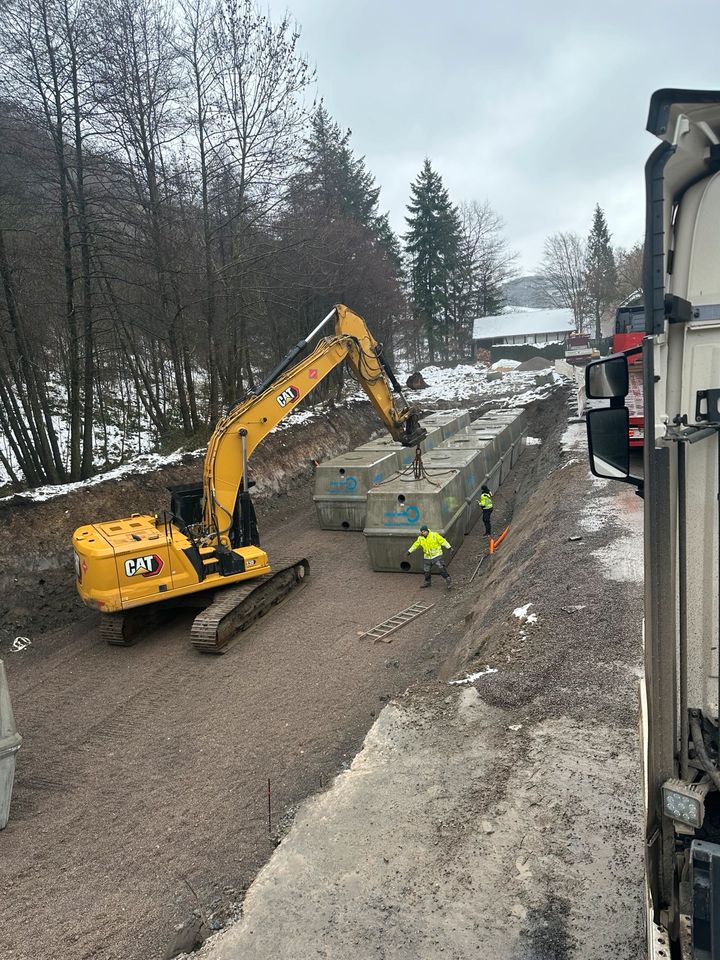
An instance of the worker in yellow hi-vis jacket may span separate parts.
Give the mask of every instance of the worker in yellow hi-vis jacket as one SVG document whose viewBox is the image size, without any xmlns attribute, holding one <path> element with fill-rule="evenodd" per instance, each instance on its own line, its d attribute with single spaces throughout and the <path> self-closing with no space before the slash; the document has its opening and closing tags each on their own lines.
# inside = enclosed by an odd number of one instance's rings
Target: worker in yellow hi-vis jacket
<svg viewBox="0 0 720 960">
<path fill-rule="evenodd" d="M 447 589 L 451 588 L 451 579 L 447 571 L 443 555 L 443 549 L 451 550 L 452 548 L 448 541 L 439 533 L 430 531 L 425 524 L 420 529 L 420 534 L 408 550 L 410 554 L 420 546 L 423 551 L 423 569 L 425 578 L 422 587 L 431 587 L 431 575 L 434 569 L 445 580 Z"/>
<path fill-rule="evenodd" d="M 478 502 L 482 511 L 482 517 L 485 529 L 485 536 L 492 537 L 491 519 L 493 507 L 492 495 L 487 485 L 482 485 L 480 498 Z"/>
</svg>

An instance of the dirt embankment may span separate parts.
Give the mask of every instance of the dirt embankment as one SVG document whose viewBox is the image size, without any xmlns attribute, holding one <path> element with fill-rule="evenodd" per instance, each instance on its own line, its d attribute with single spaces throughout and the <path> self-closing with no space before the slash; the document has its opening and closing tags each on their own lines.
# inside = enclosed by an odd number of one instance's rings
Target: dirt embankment
<svg viewBox="0 0 720 960">
<path fill-rule="evenodd" d="M 539 408 L 538 435 L 547 436 L 531 471 L 520 471 L 502 491 L 504 500 L 498 520 L 511 525 L 508 541 L 490 561 L 483 564 L 478 575 L 483 588 L 463 609 L 467 627 L 444 667 L 448 676 L 481 663 L 503 663 L 511 668 L 511 675 L 505 674 L 498 697 L 506 707 L 511 699 L 517 706 L 530 708 L 540 698 L 545 716 L 557 700 L 551 678 L 561 678 L 563 688 L 577 688 L 579 696 L 562 704 L 565 712 L 578 720 L 597 714 L 597 704 L 602 702 L 602 720 L 630 726 L 635 722 L 635 692 L 621 684 L 616 698 L 606 697 L 607 675 L 616 673 L 618 663 L 627 660 L 628 635 L 641 619 L 641 602 L 627 600 L 619 588 L 600 577 L 589 541 L 599 548 L 617 536 L 618 522 L 600 497 L 586 503 L 584 521 L 574 492 L 588 468 L 561 448 L 564 427 L 544 431 L 558 411 L 552 403 Z M 507 613 L 528 603 L 537 621 L 525 630 L 522 619 Z M 494 687 L 501 682 L 493 675 L 483 684 L 483 699 L 495 704 Z M 587 653 L 593 649 L 596 659 L 590 664 Z M 592 537 L 587 532 L 587 520 L 591 519 Z M 502 606 L 493 601 L 503 595 Z"/>
<path fill-rule="evenodd" d="M 202 459 L 188 455 L 182 463 L 152 472 L 133 475 L 99 484 L 43 502 L 36 502 L 17 496 L 0 504 L 0 654 L 18 633 L 27 636 L 46 627 L 60 627 L 86 615 L 75 593 L 70 542 L 73 530 L 85 523 L 125 516 L 132 512 L 151 513 L 169 506 L 168 486 L 202 480 Z M 263 504 L 305 482 L 313 475 L 314 463 L 336 455 L 365 441 L 382 426 L 369 403 L 357 402 L 346 408 L 334 410 L 309 424 L 294 426 L 271 435 L 252 456 L 251 471 L 258 484 L 254 489 L 254 501 Z"/>
<path fill-rule="evenodd" d="M 41 502 L 18 496 L 0 502 L 0 656 L 17 635 L 30 636 L 47 628 L 62 627 L 89 615 L 75 594 L 71 542 L 72 532 L 81 524 L 124 516 L 130 513 L 153 513 L 169 506 L 168 487 L 202 480 L 202 458 L 188 454 L 182 462 L 162 469 L 111 480 Z M 315 463 L 343 453 L 382 431 L 383 427 L 369 403 L 357 401 L 346 407 L 335 409 L 308 424 L 300 424 L 272 434 L 252 456 L 251 473 L 256 482 L 252 499 L 266 511 L 272 499 L 288 494 L 312 478 Z M 470 409 L 472 418 L 480 416 L 494 404 L 486 403 Z M 533 408 L 544 411 L 545 403 L 530 407 L 532 425 Z"/>
</svg>

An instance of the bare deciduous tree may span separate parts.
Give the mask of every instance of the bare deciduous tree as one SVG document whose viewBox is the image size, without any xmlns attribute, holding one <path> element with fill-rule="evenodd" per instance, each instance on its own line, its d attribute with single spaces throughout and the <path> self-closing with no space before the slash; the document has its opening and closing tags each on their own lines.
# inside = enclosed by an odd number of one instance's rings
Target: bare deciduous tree
<svg viewBox="0 0 720 960">
<path fill-rule="evenodd" d="M 475 319 L 499 313 L 504 304 L 503 284 L 517 274 L 517 254 L 510 250 L 504 234 L 504 221 L 492 208 L 488 202 L 471 201 L 460 204 L 458 208 L 461 226 L 461 264 L 456 284 L 456 315 L 457 329 L 456 336 L 458 356 L 471 356 L 472 346 L 472 327 Z"/>
<path fill-rule="evenodd" d="M 558 232 L 547 238 L 544 245 L 543 259 L 539 271 L 547 291 L 548 300 L 555 306 L 570 308 L 573 312 L 577 331 L 586 331 L 589 320 L 589 307 L 586 283 L 586 254 L 584 242 L 575 232 Z"/>
<path fill-rule="evenodd" d="M 617 274 L 617 296 L 619 302 L 637 298 L 642 300 L 643 294 L 643 271 L 644 241 L 640 241 L 628 249 L 620 248 L 615 249 L 615 255 Z"/>
</svg>

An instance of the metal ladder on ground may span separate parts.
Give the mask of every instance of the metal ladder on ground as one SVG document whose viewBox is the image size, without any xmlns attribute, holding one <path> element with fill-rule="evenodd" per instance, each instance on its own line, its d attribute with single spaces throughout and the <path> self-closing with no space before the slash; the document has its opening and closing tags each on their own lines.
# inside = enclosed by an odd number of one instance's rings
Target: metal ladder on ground
<svg viewBox="0 0 720 960">
<path fill-rule="evenodd" d="M 360 639 L 372 639 L 374 643 L 379 641 L 387 643 L 391 642 L 388 638 L 391 634 L 421 615 L 433 607 L 434 603 L 427 604 L 418 602 L 384 621 L 370 630 L 360 635 Z"/>
</svg>

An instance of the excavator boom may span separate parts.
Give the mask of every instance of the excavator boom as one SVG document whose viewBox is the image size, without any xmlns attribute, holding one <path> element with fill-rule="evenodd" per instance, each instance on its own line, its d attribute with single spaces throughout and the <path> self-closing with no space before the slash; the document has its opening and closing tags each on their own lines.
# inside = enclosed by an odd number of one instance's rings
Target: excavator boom
<svg viewBox="0 0 720 960">
<path fill-rule="evenodd" d="M 300 342 L 259 388 L 259 393 L 250 395 L 217 424 L 208 446 L 204 471 L 204 521 L 208 528 L 214 527 L 222 538 L 229 535 L 242 482 L 247 474 L 247 461 L 258 444 L 345 359 L 394 439 L 406 445 L 417 446 L 425 436 L 416 416 L 404 401 L 395 377 L 383 357 L 381 347 L 369 331 L 363 319 L 343 305 L 337 305 L 324 322 L 336 317 L 334 336 L 321 340 L 309 356 L 286 369 L 306 346 L 310 337 Z M 399 397 L 390 390 L 390 382 L 394 385 Z"/>
</svg>

